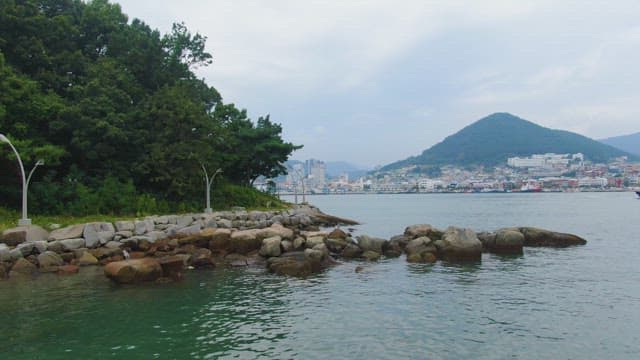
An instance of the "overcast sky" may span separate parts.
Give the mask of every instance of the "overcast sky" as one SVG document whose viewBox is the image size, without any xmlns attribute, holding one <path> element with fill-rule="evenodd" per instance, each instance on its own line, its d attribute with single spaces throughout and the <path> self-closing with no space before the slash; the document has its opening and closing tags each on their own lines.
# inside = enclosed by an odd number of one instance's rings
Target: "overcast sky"
<svg viewBox="0 0 640 360">
<path fill-rule="evenodd" d="M 284 139 L 305 146 L 294 154 L 293 159 L 343 160 L 365 166 L 381 165 L 417 154 L 467 125 L 493 112 L 509 112 L 547 127 L 573 131 L 596 139 L 640 131 L 640 1 L 515 1 L 337 0 L 333 1 L 275 0 L 120 0 L 123 12 L 167 33 L 173 22 L 184 22 L 190 30 L 208 37 L 207 49 L 213 56 L 213 64 L 196 72 L 220 91 L 225 101 L 247 109 L 253 118 L 266 114 L 284 127 Z"/>
</svg>

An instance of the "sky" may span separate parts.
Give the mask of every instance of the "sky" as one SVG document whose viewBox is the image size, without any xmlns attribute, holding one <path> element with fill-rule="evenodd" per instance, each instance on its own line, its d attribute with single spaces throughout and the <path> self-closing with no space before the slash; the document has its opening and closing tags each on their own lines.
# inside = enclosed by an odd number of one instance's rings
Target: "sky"
<svg viewBox="0 0 640 360">
<path fill-rule="evenodd" d="M 567 130 L 597 139 L 640 132 L 640 1 L 530 1 L 324 0 L 180 0 L 111 0 L 120 4 L 124 13 L 167 34 L 173 22 L 184 22 L 191 32 L 207 36 L 207 51 L 213 55 L 213 64 L 195 71 L 221 93 L 225 102 L 247 109 L 252 118 L 268 114 L 283 127 L 283 139 L 305 146 L 291 157 L 299 160 L 313 158 L 328 161 L 346 161 L 365 167 L 387 164 L 419 153 L 473 122 L 495 112 L 508 112 L 546 127 Z"/>
</svg>

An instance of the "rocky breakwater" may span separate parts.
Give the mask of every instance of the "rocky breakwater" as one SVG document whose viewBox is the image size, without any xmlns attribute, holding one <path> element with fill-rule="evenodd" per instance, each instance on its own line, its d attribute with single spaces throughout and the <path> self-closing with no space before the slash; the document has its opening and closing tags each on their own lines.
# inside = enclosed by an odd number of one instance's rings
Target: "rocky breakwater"
<svg viewBox="0 0 640 360">
<path fill-rule="evenodd" d="M 38 226 L 21 227 L 5 230 L 0 238 L 0 278 L 33 276 L 42 273 L 74 274 L 83 266 L 105 265 L 105 275 L 119 283 L 127 283 L 180 278 L 186 268 L 214 268 L 218 266 L 247 266 L 253 264 L 264 263 L 264 259 L 301 249 L 305 260 L 311 264 L 302 266 L 315 271 L 328 266 L 328 258 L 314 250 L 302 246 L 307 240 L 299 234 L 317 231 L 321 227 L 356 223 L 350 220 L 338 218 L 324 213 L 312 206 L 297 206 L 290 209 L 281 211 L 247 211 L 243 209 L 205 214 L 154 216 L 132 221 L 100 222 L 74 225 L 49 232 Z M 288 254 L 293 259 L 299 258 Z"/>
</svg>

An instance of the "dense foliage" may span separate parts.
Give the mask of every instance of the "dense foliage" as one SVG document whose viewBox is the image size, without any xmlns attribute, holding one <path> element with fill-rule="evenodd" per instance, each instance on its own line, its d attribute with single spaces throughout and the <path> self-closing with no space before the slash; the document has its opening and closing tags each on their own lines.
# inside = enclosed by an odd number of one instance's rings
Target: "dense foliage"
<svg viewBox="0 0 640 360">
<path fill-rule="evenodd" d="M 620 150 L 580 135 L 566 131 L 549 129 L 506 113 L 495 113 L 480 120 L 468 126 L 456 133 L 446 138 L 441 142 L 424 151 L 421 155 L 413 157 L 385 166 L 382 170 L 389 170 L 410 165 L 422 165 L 493 166 L 499 164 L 506 164 L 507 158 L 517 156 L 529 156 L 533 154 L 556 153 L 560 154 L 569 153 L 583 153 L 587 159 L 596 162 L 605 162 L 611 158 L 625 155 L 636 158 Z"/>
<path fill-rule="evenodd" d="M 38 158 L 47 164 L 36 171 L 30 191 L 30 208 L 35 212 L 114 213 L 130 213 L 147 209 L 201 208 L 204 189 L 202 164 L 212 173 L 219 168 L 223 170 L 217 181 L 249 187 L 258 176 L 274 177 L 286 171 L 281 165 L 298 146 L 282 141 L 282 127 L 265 116 L 255 122 L 248 118 L 246 111 L 224 103 L 217 90 L 196 77 L 193 69 L 211 64 L 213 56 L 205 51 L 205 37 L 190 33 L 183 23 L 174 24 L 171 33 L 162 35 L 137 18 L 130 22 L 118 5 L 105 0 L 0 0 L 0 133 L 5 134 L 19 150 L 28 172 Z M 20 203 L 19 171 L 11 149 L 5 144 L 0 144 L 0 206 L 17 207 Z"/>
</svg>

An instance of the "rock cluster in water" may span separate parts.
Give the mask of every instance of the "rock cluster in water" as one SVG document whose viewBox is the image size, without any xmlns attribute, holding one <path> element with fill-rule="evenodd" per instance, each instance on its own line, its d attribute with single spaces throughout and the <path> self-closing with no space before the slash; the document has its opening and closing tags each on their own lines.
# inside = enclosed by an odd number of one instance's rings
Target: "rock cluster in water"
<svg viewBox="0 0 640 360">
<path fill-rule="evenodd" d="M 3 232 L 0 242 L 0 278 L 22 276 L 45 272 L 56 272 L 62 274 L 76 273 L 81 266 L 104 265 L 104 274 L 117 283 L 130 283 L 179 279 L 187 268 L 211 268 L 225 266 L 263 265 L 271 272 L 282 275 L 305 276 L 315 273 L 335 263 L 337 258 L 374 261 L 382 257 L 397 257 L 405 253 L 408 262 L 432 263 L 440 259 L 450 261 L 479 261 L 483 252 L 522 254 L 523 246 L 567 246 L 585 244 L 585 240 L 577 236 L 528 227 L 502 229 L 495 232 L 475 232 L 471 230 L 452 227 L 442 231 L 428 224 L 408 226 L 403 233 L 388 240 L 364 235 L 355 237 L 339 228 L 320 232 L 321 227 L 356 224 L 352 221 L 330 216 L 311 206 L 299 206 L 285 211 L 248 211 L 241 210 L 215 213 L 149 217 L 142 220 L 74 225 L 50 233 L 36 226 L 14 228 Z"/>
</svg>

